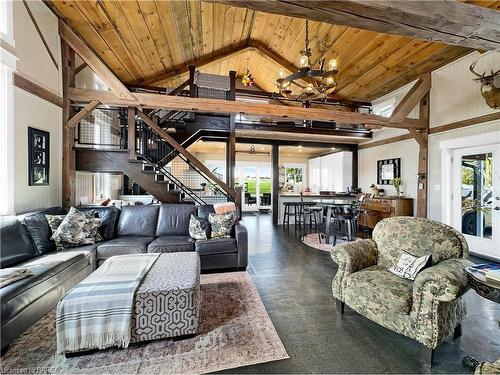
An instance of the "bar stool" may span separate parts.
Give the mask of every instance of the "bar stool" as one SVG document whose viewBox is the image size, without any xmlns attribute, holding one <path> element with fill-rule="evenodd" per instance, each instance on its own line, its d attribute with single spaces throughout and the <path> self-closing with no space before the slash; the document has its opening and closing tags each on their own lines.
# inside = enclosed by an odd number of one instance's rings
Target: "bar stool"
<svg viewBox="0 0 500 375">
<path fill-rule="evenodd" d="M 307 218 L 309 218 L 309 226 L 311 230 L 314 221 L 314 228 L 317 233 L 319 238 L 319 242 L 321 242 L 321 235 L 319 229 L 319 222 L 318 215 L 320 218 L 323 208 L 320 206 L 316 206 L 314 203 L 304 202 L 303 193 L 300 193 L 301 204 L 300 205 L 299 226 L 304 225 L 304 230 L 307 225 Z"/>
<path fill-rule="evenodd" d="M 299 223 L 300 219 L 299 215 L 300 213 L 300 203 L 298 202 L 285 202 L 283 203 L 284 207 L 283 226 L 287 225 L 287 228 L 289 228 L 290 222 L 290 218 L 293 217 L 295 225 Z"/>
</svg>

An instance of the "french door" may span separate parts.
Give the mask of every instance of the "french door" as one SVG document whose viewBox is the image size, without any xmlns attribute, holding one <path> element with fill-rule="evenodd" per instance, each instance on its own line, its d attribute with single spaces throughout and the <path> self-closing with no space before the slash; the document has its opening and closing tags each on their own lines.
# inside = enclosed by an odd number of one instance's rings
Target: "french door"
<svg viewBox="0 0 500 375">
<path fill-rule="evenodd" d="M 453 187 L 452 214 L 453 226 L 464 234 L 469 245 L 470 250 L 479 255 L 483 255 L 491 258 L 500 259 L 500 144 L 481 146 L 453 150 L 452 169 Z"/>
</svg>

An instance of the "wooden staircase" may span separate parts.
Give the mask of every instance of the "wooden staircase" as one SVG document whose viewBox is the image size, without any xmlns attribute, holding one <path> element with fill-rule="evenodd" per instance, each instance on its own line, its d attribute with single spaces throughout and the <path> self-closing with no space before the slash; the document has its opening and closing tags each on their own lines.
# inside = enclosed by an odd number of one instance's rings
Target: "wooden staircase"
<svg viewBox="0 0 500 375">
<path fill-rule="evenodd" d="M 120 150 L 106 151 L 80 148 L 76 148 L 76 168 L 80 171 L 115 173 L 123 173 L 152 195 L 162 203 L 178 203 L 186 199 L 197 201 L 196 196 L 184 185 L 173 177 L 161 172 L 160 168 L 156 164 L 141 160 L 128 159 L 128 150 Z"/>
</svg>

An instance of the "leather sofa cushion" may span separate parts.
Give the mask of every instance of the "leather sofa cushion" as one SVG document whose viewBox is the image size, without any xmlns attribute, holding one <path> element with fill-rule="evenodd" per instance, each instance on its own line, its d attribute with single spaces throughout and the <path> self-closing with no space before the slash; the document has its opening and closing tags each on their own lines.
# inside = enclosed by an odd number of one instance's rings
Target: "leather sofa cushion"
<svg viewBox="0 0 500 375">
<path fill-rule="evenodd" d="M 159 211 L 157 228 L 156 229 L 156 236 L 189 236 L 189 223 L 191 214 L 196 214 L 196 206 L 189 204 L 162 204 Z"/>
<path fill-rule="evenodd" d="M 162 253 L 181 252 L 185 252 L 194 251 L 194 241 L 191 237 L 187 236 L 161 236 L 156 239 L 148 245 L 148 253 Z"/>
<path fill-rule="evenodd" d="M 126 206 L 122 207 L 118 222 L 117 235 L 120 236 L 155 236 L 159 206 L 155 205 L 149 205 L 147 206 Z"/>
<path fill-rule="evenodd" d="M 217 238 L 219 239 L 198 240 L 195 244 L 195 249 L 200 255 L 215 254 L 219 254 L 232 253 L 237 252 L 237 247 L 235 238 Z"/>
<path fill-rule="evenodd" d="M 121 236 L 109 241 L 97 244 L 97 259 L 106 259 L 113 256 L 118 255 L 132 254 L 145 253 L 149 244 L 155 239 L 151 236 L 146 237 L 132 236 Z"/>
<path fill-rule="evenodd" d="M 72 248 L 62 250 L 58 250 L 57 253 L 66 253 L 78 255 L 76 254 L 82 254 L 88 259 L 91 266 L 91 270 L 94 271 L 97 267 L 97 244 L 91 244 L 93 245 L 89 245 Z"/>
<path fill-rule="evenodd" d="M 413 281 L 401 278 L 393 274 L 380 265 L 375 265 L 349 275 L 346 280 L 345 297 L 345 301 L 350 305 L 363 304 L 365 307 L 368 300 L 375 304 L 382 307 L 387 311 L 398 313 L 404 315 L 409 314 L 412 305 L 413 293 Z"/>
<path fill-rule="evenodd" d="M 120 212 L 116 207 L 109 206 L 111 207 L 79 207 L 78 210 L 83 211 L 95 210 L 97 217 L 101 219 L 102 223 L 99 228 L 99 232 L 104 240 L 110 240 L 114 238 L 117 224 Z"/>
<path fill-rule="evenodd" d="M 12 266 L 22 261 L 33 258 L 35 255 L 35 250 L 27 233 L 26 230 L 18 219 L 12 215 L 8 217 L 0 217 L 0 267 L 3 268 Z"/>
<path fill-rule="evenodd" d="M 43 254 L 56 249 L 54 241 L 50 239 L 52 233 L 45 216 L 46 214 L 53 215 L 65 215 L 66 213 L 65 209 L 58 207 L 49 208 L 24 214 L 19 216 L 28 230 L 35 248 L 38 254 Z"/>
<path fill-rule="evenodd" d="M 50 289 L 55 288 L 66 280 L 66 277 L 60 277 L 62 272 L 68 272 L 68 277 L 70 277 L 89 265 L 89 261 L 83 254 L 54 252 L 55 253 L 46 254 L 21 263 L 17 266 L 31 269 L 32 275 L 20 280 L 0 289 L 0 298 L 2 301 L 1 311 L 2 325 L 13 317 L 18 314 L 25 308 L 38 299 L 43 297 Z"/>
</svg>

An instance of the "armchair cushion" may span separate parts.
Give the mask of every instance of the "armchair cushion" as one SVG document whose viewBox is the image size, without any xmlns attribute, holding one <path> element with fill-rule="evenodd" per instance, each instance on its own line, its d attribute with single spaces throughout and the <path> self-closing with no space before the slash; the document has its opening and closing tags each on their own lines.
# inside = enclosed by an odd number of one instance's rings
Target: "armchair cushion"
<svg viewBox="0 0 500 375">
<path fill-rule="evenodd" d="M 462 259 L 449 259 L 443 261 L 438 264 L 424 270 L 418 274 L 414 281 L 413 292 L 415 300 L 418 301 L 422 299 L 422 294 L 429 293 L 435 298 L 443 302 L 453 301 L 467 291 L 467 277 L 464 268 L 469 265 L 469 261 Z"/>
<path fill-rule="evenodd" d="M 334 247 L 331 252 L 331 256 L 334 262 L 338 264 L 338 270 L 332 282 L 332 290 L 334 297 L 343 301 L 342 293 L 345 288 L 345 280 L 348 275 L 352 273 L 377 264 L 378 253 L 376 244 L 373 240 L 367 239 L 342 244 Z"/>
<path fill-rule="evenodd" d="M 370 309 L 379 312 L 383 312 L 387 311 L 404 315 L 409 314 L 412 304 L 412 295 L 413 289 L 412 287 L 413 281 L 399 277 L 388 271 L 383 266 L 375 265 L 349 275 L 346 279 L 346 286 L 345 299 L 348 305 L 352 307 L 359 305 L 361 309 Z"/>
<path fill-rule="evenodd" d="M 331 252 L 331 256 L 335 263 L 344 268 L 346 272 L 351 273 L 377 264 L 377 260 L 378 252 L 376 243 L 370 239 L 366 239 L 353 242 L 350 242 L 335 246 Z"/>
</svg>

